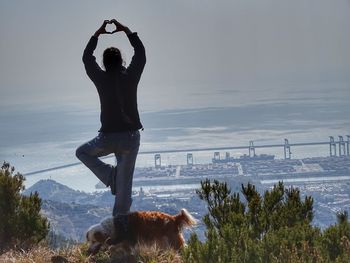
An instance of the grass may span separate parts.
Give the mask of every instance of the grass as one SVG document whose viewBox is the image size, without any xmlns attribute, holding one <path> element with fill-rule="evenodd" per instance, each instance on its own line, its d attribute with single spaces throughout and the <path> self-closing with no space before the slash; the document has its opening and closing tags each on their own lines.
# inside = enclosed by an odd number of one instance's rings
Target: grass
<svg viewBox="0 0 350 263">
<path fill-rule="evenodd" d="M 108 249 L 102 250 L 97 254 L 93 256 L 88 256 L 87 251 L 87 246 L 84 244 L 77 245 L 58 250 L 53 250 L 45 246 L 37 246 L 28 251 L 18 250 L 10 250 L 0 256 L 0 263 L 14 262 L 23 263 L 80 263 L 117 263 L 121 262 L 126 263 L 182 263 L 180 254 L 173 250 L 167 250 L 163 251 L 157 248 L 156 246 L 148 247 L 140 245 L 127 254 L 114 246 L 109 247 Z"/>
</svg>

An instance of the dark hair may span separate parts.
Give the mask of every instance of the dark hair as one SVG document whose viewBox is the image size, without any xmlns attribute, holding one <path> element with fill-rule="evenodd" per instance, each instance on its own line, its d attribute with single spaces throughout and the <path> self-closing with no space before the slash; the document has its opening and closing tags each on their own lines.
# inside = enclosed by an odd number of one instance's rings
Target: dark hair
<svg viewBox="0 0 350 263">
<path fill-rule="evenodd" d="M 107 72 L 108 71 L 112 69 L 118 68 L 123 65 L 123 61 L 120 50 L 119 49 L 114 47 L 106 48 L 103 54 L 103 64 Z"/>
</svg>

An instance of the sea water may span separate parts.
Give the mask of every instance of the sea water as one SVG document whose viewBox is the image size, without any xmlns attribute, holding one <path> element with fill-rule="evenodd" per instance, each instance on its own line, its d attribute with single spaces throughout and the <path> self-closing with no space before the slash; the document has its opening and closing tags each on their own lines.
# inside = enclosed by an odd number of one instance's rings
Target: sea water
<svg viewBox="0 0 350 263">
<path fill-rule="evenodd" d="M 172 110 L 140 113 L 145 129 L 141 133 L 141 140 L 140 153 L 136 162 L 136 167 L 147 167 L 154 166 L 154 154 L 141 154 L 147 151 L 157 152 L 158 151 L 196 149 L 222 147 L 249 146 L 249 141 L 254 141 L 254 145 L 275 144 L 283 144 L 285 138 L 289 139 L 289 143 L 328 141 L 330 136 L 334 136 L 337 141 L 339 135 L 345 135 L 350 134 L 350 123 L 347 118 L 350 112 L 348 105 L 337 105 L 321 103 L 317 105 L 311 105 L 303 104 L 290 106 L 282 104 L 262 104 L 238 107 L 211 108 L 191 110 Z M 0 111 L 0 120 L 3 125 L 0 126 L 0 160 L 9 162 L 21 173 L 28 174 L 38 171 L 76 163 L 78 164 L 65 168 L 30 175 L 26 176 L 26 187 L 30 186 L 39 180 L 51 178 L 74 189 L 86 191 L 95 191 L 95 184 L 99 182 L 94 175 L 75 157 L 75 149 L 98 134 L 99 118 L 97 111 L 84 111 L 75 109 L 55 110 L 45 111 L 41 110 L 23 111 Z M 292 147 L 292 158 L 300 158 L 329 155 L 329 145 L 309 146 Z M 161 154 L 162 165 L 176 165 L 187 164 L 186 151 L 182 152 Z M 192 151 L 194 163 L 211 163 L 214 151 Z M 278 148 L 255 148 L 256 154 L 272 154 L 279 158 L 283 158 L 283 147 Z M 248 154 L 248 150 L 229 150 L 231 156 L 238 157 L 244 154 Z M 104 161 L 114 164 L 116 159 L 112 155 Z M 225 156 L 226 150 L 221 152 L 221 156 Z"/>
</svg>

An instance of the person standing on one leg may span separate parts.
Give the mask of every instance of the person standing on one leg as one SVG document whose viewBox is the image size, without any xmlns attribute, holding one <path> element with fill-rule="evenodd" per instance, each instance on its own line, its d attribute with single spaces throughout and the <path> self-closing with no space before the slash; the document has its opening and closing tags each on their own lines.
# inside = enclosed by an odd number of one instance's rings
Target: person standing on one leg
<svg viewBox="0 0 350 263">
<path fill-rule="evenodd" d="M 90 39 L 83 53 L 83 61 L 87 75 L 92 81 L 96 87 L 100 99 L 101 111 L 100 117 L 101 125 L 98 136 L 86 143 L 80 146 L 76 151 L 77 158 L 83 162 L 106 186 L 111 188 L 111 192 L 116 196 L 113 211 L 113 216 L 124 228 L 127 232 L 127 215 L 131 206 L 132 184 L 134 168 L 140 142 L 140 135 L 139 130 L 143 128 L 139 116 L 137 104 L 137 87 L 146 62 L 145 50 L 143 45 L 136 32 L 132 32 L 129 28 L 114 20 L 105 20 L 102 25 Z M 134 54 L 128 67 L 123 67 L 123 61 L 120 50 L 114 47 L 107 48 L 103 54 L 103 60 L 104 70 L 100 68 L 93 53 L 97 45 L 98 37 L 103 34 L 112 34 L 116 32 L 124 32 L 128 38 L 134 50 Z M 113 166 L 105 163 L 98 158 L 112 153 L 116 155 L 117 165 Z M 114 24 L 117 28 L 112 32 L 107 32 L 105 28 L 107 24 Z"/>
</svg>

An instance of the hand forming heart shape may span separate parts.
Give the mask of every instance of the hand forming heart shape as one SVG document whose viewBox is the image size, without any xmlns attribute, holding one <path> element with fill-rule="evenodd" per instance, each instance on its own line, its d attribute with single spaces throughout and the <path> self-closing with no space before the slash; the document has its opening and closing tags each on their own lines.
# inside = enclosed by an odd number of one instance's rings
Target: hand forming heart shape
<svg viewBox="0 0 350 263">
<path fill-rule="evenodd" d="M 106 33 L 108 34 L 112 34 L 118 31 L 117 25 L 114 24 L 113 21 L 108 21 L 104 28 Z"/>
<path fill-rule="evenodd" d="M 104 20 L 103 24 L 101 26 L 95 33 L 96 37 L 97 36 L 101 34 L 112 34 L 116 32 L 123 31 L 127 28 L 126 27 L 120 23 L 115 19 L 111 19 L 113 20 Z M 115 29 L 113 30 L 109 27 L 107 30 L 106 28 L 108 24 L 113 24 L 115 25 Z M 111 30 L 113 31 L 110 31 Z"/>
</svg>

